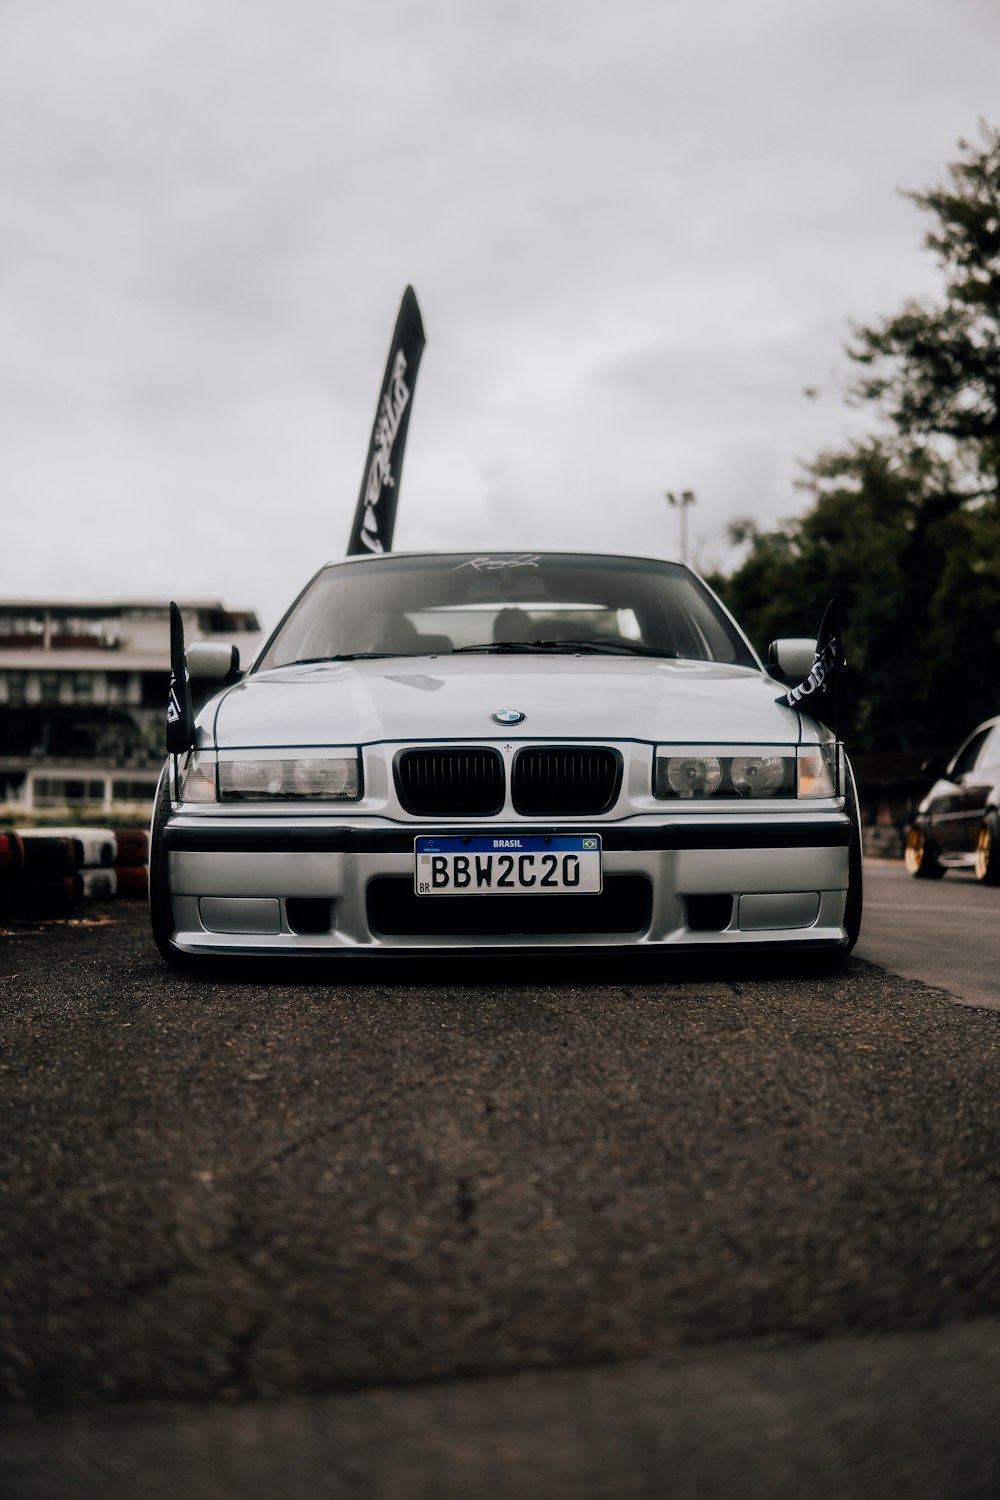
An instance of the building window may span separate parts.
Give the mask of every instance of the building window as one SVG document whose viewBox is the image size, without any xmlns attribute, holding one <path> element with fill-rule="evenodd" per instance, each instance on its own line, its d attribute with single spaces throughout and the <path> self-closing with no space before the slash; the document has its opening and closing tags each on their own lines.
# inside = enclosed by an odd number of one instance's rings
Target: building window
<svg viewBox="0 0 1000 1500">
<path fill-rule="evenodd" d="M 0 771 L 0 802 L 22 802 L 26 777 L 24 772 L 11 770 L 6 772 Z"/>
<path fill-rule="evenodd" d="M 42 645 L 45 629 L 42 618 L 0 614 L 0 636 L 6 645 Z"/>
<path fill-rule="evenodd" d="M 107 673 L 107 703 L 112 704 L 133 704 L 139 702 L 138 684 L 139 680 L 137 674 L 129 672 L 116 671 Z"/>
<path fill-rule="evenodd" d="M 151 803 L 155 797 L 156 779 L 121 779 L 115 778 L 112 783 L 112 802 L 133 803 Z"/>
<path fill-rule="evenodd" d="M 105 783 L 103 779 L 89 778 L 35 777 L 32 784 L 32 805 L 36 807 L 59 806 L 103 806 L 105 799 Z"/>
<path fill-rule="evenodd" d="M 26 674 L 21 671 L 11 671 L 7 674 L 7 703 L 12 706 L 23 706 L 26 701 Z"/>
<path fill-rule="evenodd" d="M 40 689 L 40 702 L 45 705 L 51 705 L 59 703 L 59 675 L 54 672 L 44 672 L 39 675 Z"/>
</svg>

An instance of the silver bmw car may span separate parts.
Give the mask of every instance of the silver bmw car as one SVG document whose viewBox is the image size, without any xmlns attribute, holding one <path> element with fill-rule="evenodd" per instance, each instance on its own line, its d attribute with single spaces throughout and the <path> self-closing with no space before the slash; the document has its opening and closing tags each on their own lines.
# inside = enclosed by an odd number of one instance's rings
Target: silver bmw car
<svg viewBox="0 0 1000 1500">
<path fill-rule="evenodd" d="M 512 949 L 786 949 L 848 953 L 861 922 L 861 846 L 856 797 L 849 765 L 829 730 L 776 700 L 786 683 L 809 671 L 814 641 L 774 642 L 770 675 L 717 597 L 684 565 L 651 558 L 570 553 L 367 554 L 326 566 L 312 579 L 243 675 L 216 646 L 191 646 L 188 671 L 223 683 L 197 716 L 195 748 L 164 766 L 153 816 L 150 879 L 152 930 L 162 956 L 176 964 L 216 955 L 331 955 Z"/>
</svg>

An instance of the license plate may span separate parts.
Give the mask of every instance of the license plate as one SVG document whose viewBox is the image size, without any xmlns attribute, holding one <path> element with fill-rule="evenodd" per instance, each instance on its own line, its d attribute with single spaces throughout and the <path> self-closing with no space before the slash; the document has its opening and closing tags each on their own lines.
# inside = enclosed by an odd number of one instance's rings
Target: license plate
<svg viewBox="0 0 1000 1500">
<path fill-rule="evenodd" d="M 599 836 L 500 836 L 466 837 L 420 837 L 415 840 L 415 890 L 418 895 L 532 894 L 599 893 L 602 889 L 601 840 Z"/>
</svg>

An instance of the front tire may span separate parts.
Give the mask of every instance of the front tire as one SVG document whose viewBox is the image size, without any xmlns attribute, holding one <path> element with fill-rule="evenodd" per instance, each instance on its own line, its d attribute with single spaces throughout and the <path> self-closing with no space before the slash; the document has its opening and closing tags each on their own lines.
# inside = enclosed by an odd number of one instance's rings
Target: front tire
<svg viewBox="0 0 1000 1500">
<path fill-rule="evenodd" d="M 844 958 L 853 950 L 860 936 L 863 908 L 863 858 L 861 824 L 855 784 L 852 770 L 848 765 L 845 807 L 852 823 L 852 835 L 849 850 L 849 875 L 844 918 L 846 940 L 840 952 Z"/>
<path fill-rule="evenodd" d="M 988 811 L 979 829 L 975 858 L 975 877 L 981 884 L 990 885 L 1000 884 L 1000 819 L 996 811 Z"/>
<path fill-rule="evenodd" d="M 150 832 L 149 869 L 149 908 L 153 939 L 162 958 L 171 966 L 177 968 L 188 967 L 192 961 L 189 955 L 182 953 L 173 943 L 174 923 L 169 882 L 168 854 L 165 846 L 164 831 L 171 809 L 170 784 L 172 766 L 169 761 L 161 774 L 157 789 Z"/>
<path fill-rule="evenodd" d="M 845 797 L 845 810 L 851 822 L 851 834 L 848 849 L 848 880 L 843 921 L 844 936 L 837 944 L 823 950 L 812 950 L 804 960 L 810 969 L 823 974 L 838 972 L 859 940 L 862 922 L 863 904 L 863 856 L 861 822 L 853 773 L 848 763 Z"/>
<path fill-rule="evenodd" d="M 915 879 L 942 879 L 946 872 L 938 858 L 936 847 L 924 828 L 915 822 L 908 831 L 904 851 L 904 861 L 906 869 Z"/>
</svg>

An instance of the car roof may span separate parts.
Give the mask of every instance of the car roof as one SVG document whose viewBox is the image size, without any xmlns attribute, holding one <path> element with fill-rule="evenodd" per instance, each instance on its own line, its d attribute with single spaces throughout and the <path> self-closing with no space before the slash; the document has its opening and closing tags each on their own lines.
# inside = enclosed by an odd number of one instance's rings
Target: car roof
<svg viewBox="0 0 1000 1500">
<path fill-rule="evenodd" d="M 526 555 L 570 557 L 602 559 L 607 558 L 640 562 L 669 563 L 687 567 L 676 557 L 651 554 L 636 554 L 605 551 L 583 551 L 571 548 L 549 547 L 499 547 L 485 548 L 468 547 L 445 550 L 433 549 L 416 549 L 354 554 L 340 559 L 331 559 L 322 567 L 362 564 L 376 560 L 383 561 L 424 557 L 448 559 L 458 557 L 521 557 Z"/>
<path fill-rule="evenodd" d="M 970 740 L 985 730 L 988 730 L 1000 725 L 1000 715 L 996 715 L 978 723 L 965 737 L 960 748 Z"/>
</svg>

